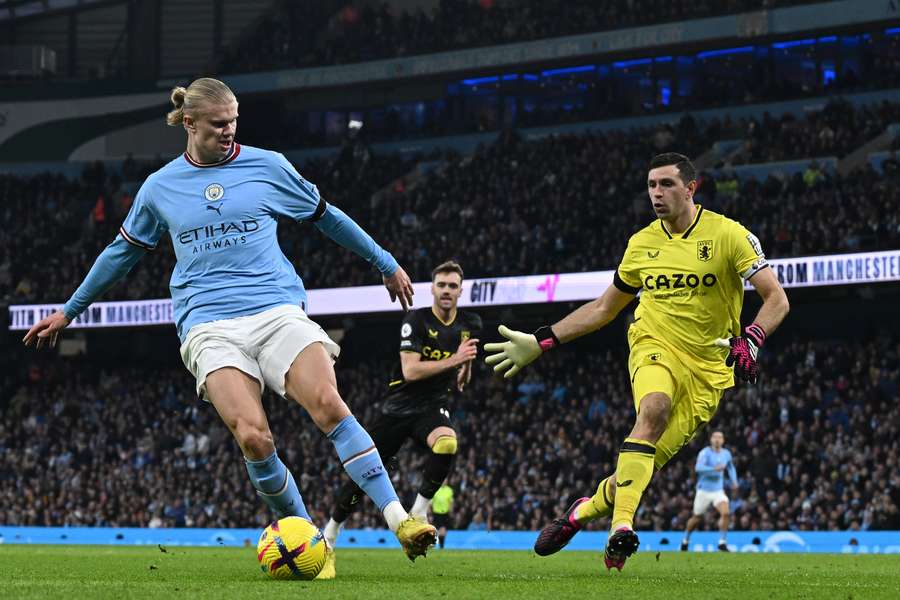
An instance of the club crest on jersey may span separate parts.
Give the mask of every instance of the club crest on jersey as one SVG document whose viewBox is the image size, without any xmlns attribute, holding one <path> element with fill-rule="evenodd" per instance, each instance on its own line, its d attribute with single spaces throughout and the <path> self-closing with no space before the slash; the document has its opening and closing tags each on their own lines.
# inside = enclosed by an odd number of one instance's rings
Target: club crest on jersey
<svg viewBox="0 0 900 600">
<path fill-rule="evenodd" d="M 224 187 L 220 184 L 214 183 L 207 186 L 204 191 L 204 196 L 207 201 L 212 202 L 216 201 L 222 198 L 224 194 Z"/>
<path fill-rule="evenodd" d="M 434 330 L 433 330 L 429 328 L 428 331 L 429 337 L 433 338 L 437 338 L 438 336 L 438 331 Z"/>
<path fill-rule="evenodd" d="M 464 331 L 461 331 L 461 341 L 465 341 L 471 338 L 471 332 L 466 330 L 462 330 Z"/>
<path fill-rule="evenodd" d="M 703 240 L 697 242 L 697 256 L 699 260 L 705 262 L 711 260 L 713 257 L 713 240 Z"/>
</svg>

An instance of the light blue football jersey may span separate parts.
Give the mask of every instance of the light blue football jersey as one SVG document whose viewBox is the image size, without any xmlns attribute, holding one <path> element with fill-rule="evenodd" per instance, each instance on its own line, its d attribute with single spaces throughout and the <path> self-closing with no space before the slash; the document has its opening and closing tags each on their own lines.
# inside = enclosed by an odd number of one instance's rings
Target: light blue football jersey
<svg viewBox="0 0 900 600">
<path fill-rule="evenodd" d="M 710 445 L 699 452 L 695 467 L 697 475 L 697 489 L 702 491 L 711 492 L 724 491 L 724 479 L 726 469 L 731 483 L 737 483 L 737 476 L 730 451 L 722 447 L 717 453 Z M 716 466 L 724 466 L 724 470 L 716 470 Z"/>
<path fill-rule="evenodd" d="M 140 189 L 115 241 L 99 258 L 85 280 L 64 308 L 70 319 L 130 269 L 138 259 L 132 254 L 136 248 L 153 249 L 168 232 L 178 259 L 169 284 L 177 330 L 182 342 L 193 325 L 254 314 L 282 305 L 298 305 L 305 309 L 307 300 L 303 282 L 279 247 L 276 231 L 279 216 L 298 221 L 314 221 L 319 229 L 373 263 L 385 275 L 397 270 L 397 262 L 343 212 L 322 200 L 316 186 L 304 180 L 282 154 L 235 143 L 230 153 L 220 162 L 206 166 L 196 163 L 185 153 L 150 175 Z"/>
</svg>

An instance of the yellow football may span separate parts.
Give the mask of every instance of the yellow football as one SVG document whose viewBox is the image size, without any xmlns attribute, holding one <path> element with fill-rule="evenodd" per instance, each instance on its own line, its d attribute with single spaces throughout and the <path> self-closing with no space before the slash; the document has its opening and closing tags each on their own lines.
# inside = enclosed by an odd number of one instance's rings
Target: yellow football
<svg viewBox="0 0 900 600">
<path fill-rule="evenodd" d="M 263 572 L 276 579 L 295 579 L 310 580 L 315 578 L 324 566 L 326 555 L 326 548 L 322 532 L 310 521 L 302 517 L 292 516 L 275 521 L 263 531 L 257 545 L 259 563 Z"/>
</svg>

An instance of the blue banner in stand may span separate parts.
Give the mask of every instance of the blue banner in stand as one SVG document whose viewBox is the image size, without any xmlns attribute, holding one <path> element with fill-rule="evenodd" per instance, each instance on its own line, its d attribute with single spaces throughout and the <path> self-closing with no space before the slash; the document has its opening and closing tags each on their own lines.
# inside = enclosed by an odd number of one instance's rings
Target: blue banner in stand
<svg viewBox="0 0 900 600">
<path fill-rule="evenodd" d="M 172 529 L 64 527 L 20 527 L 0 525 L 0 544 L 69 544 L 207 546 L 255 547 L 261 529 L 212 529 L 190 528 Z M 900 531 L 853 532 L 733 531 L 728 534 L 728 545 L 733 552 L 791 552 L 869 554 L 900 554 Z M 538 532 L 528 531 L 484 531 L 452 530 L 447 535 L 447 550 L 531 550 Z M 386 530 L 344 530 L 338 540 L 338 548 L 399 548 L 394 535 Z M 640 532 L 641 552 L 678 551 L 682 532 Z M 574 538 L 567 549 L 600 552 L 606 541 L 606 532 L 583 532 Z M 718 532 L 699 532 L 692 535 L 690 551 L 717 551 Z"/>
</svg>

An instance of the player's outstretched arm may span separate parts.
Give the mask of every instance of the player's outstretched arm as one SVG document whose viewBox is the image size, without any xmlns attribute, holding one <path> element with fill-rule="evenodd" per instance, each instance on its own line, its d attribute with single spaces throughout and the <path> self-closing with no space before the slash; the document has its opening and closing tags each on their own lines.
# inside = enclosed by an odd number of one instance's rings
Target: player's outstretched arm
<svg viewBox="0 0 900 600">
<path fill-rule="evenodd" d="M 349 216 L 338 208 L 329 204 L 321 215 L 316 217 L 315 226 L 338 244 L 352 251 L 374 265 L 382 274 L 384 284 L 390 295 L 392 303 L 399 299 L 402 309 L 407 310 L 412 306 L 413 287 L 410 278 L 390 253 L 385 250 Z"/>
<path fill-rule="evenodd" d="M 485 360 L 487 364 L 494 365 L 494 372 L 503 373 L 506 378 L 514 376 L 520 370 L 535 360 L 544 352 L 557 346 L 597 330 L 609 323 L 635 298 L 634 294 L 624 292 L 614 285 L 610 285 L 601 297 L 583 305 L 552 326 L 541 327 L 532 334 L 511 330 L 501 324 L 498 330 L 501 335 L 506 338 L 507 342 L 486 344 L 483 348 L 489 353 Z"/>
<path fill-rule="evenodd" d="M 147 251 L 146 249 L 130 244 L 119 235 L 98 257 L 85 279 L 61 310 L 36 323 L 26 334 L 23 341 L 26 346 L 35 344 L 38 349 L 46 345 L 53 347 L 56 343 L 60 331 L 66 327 L 97 298 L 128 273 Z"/>
<path fill-rule="evenodd" d="M 734 366 L 735 373 L 739 378 L 752 384 L 756 383 L 759 370 L 757 360 L 759 350 L 767 338 L 782 322 L 788 313 L 790 308 L 788 299 L 779 281 L 771 268 L 764 268 L 751 276 L 749 280 L 763 299 L 763 303 L 753 323 L 743 329 L 740 335 L 727 339 L 721 338 L 714 341 L 717 346 L 730 349 L 726 361 L 726 366 Z"/>
</svg>

